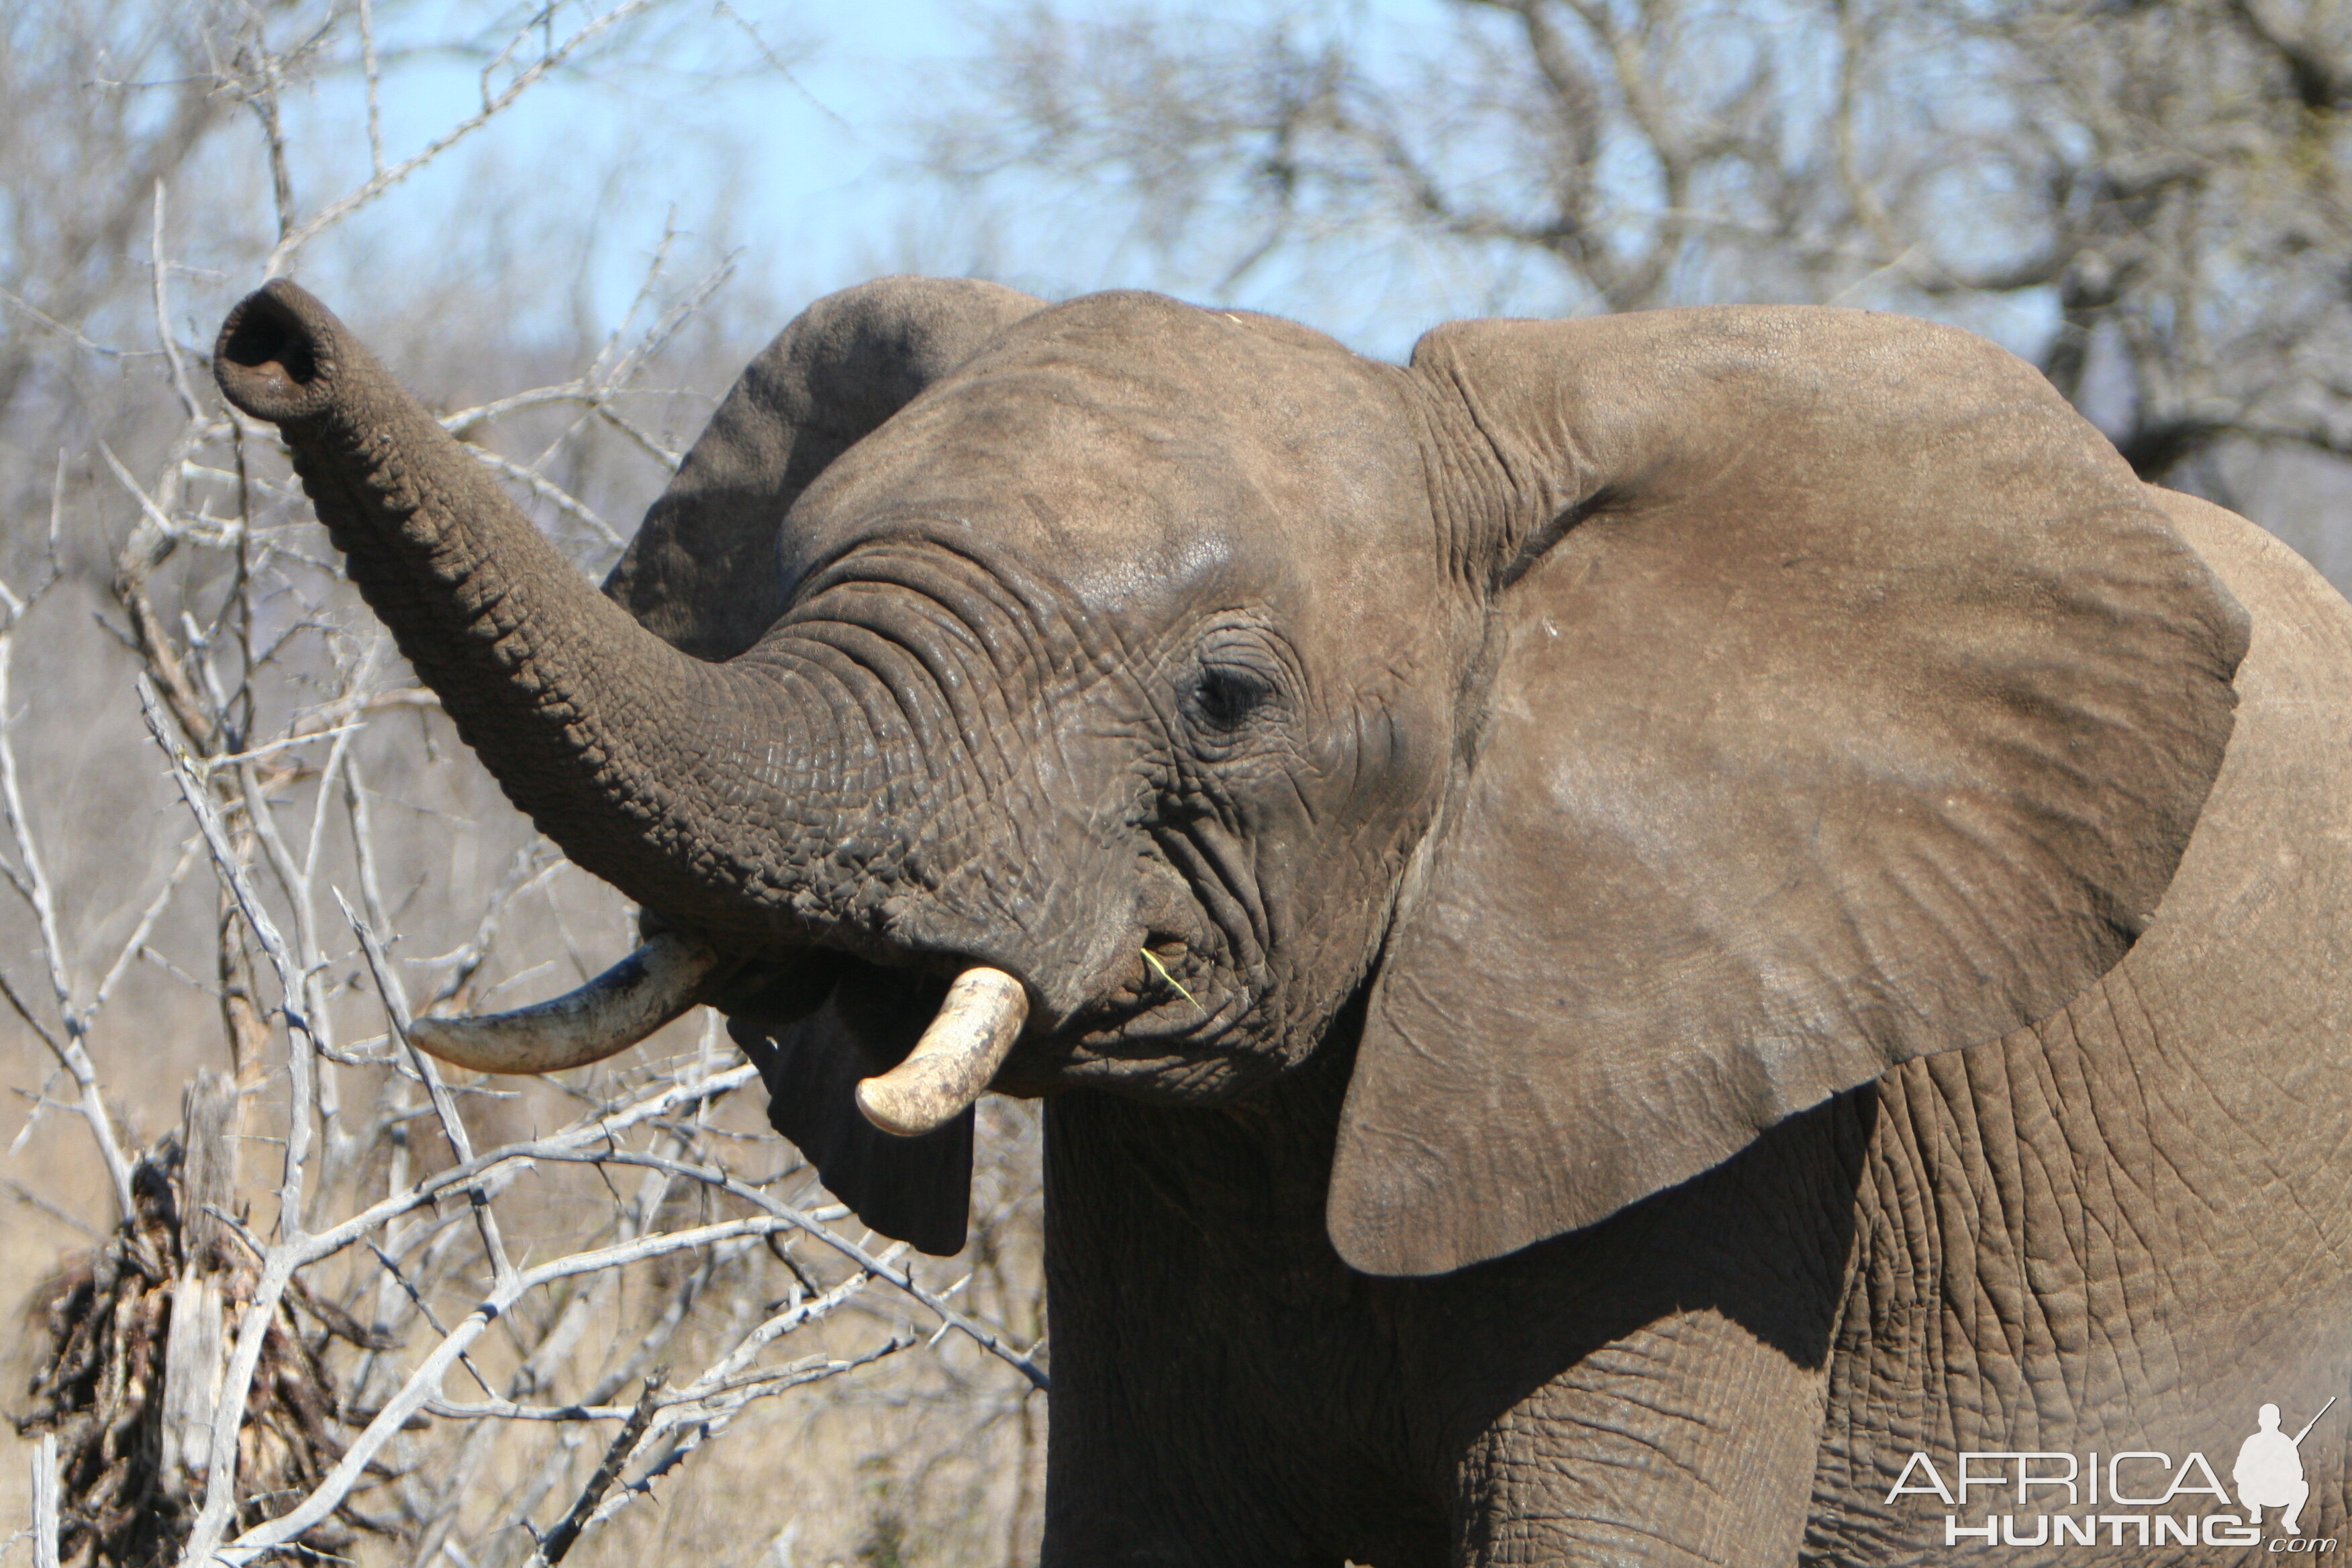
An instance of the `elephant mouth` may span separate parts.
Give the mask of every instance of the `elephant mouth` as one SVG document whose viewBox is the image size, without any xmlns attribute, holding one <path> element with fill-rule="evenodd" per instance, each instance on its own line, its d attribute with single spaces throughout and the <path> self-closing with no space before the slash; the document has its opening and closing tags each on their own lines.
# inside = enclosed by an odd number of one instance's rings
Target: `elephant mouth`
<svg viewBox="0 0 2352 1568">
<path fill-rule="evenodd" d="M 1192 1100 L 1235 1082 L 1238 1054 L 1224 1043 L 1241 1037 L 1255 997 L 1250 987 L 1181 938 L 1154 932 L 1099 996 L 1055 1026 L 1028 1019 L 1027 992 L 1018 976 L 982 958 L 929 954 L 895 964 L 845 952 L 812 948 L 753 954 L 726 952 L 650 913 L 639 948 L 595 979 L 568 994 L 495 1016 L 415 1019 L 409 1037 L 427 1053 L 461 1067 L 495 1073 L 553 1072 L 587 1064 L 630 1047 L 700 1004 L 719 1009 L 737 1030 L 773 1036 L 832 1004 L 863 1069 L 884 1088 L 860 1106 L 882 1130 L 909 1136 L 924 1131 L 989 1089 L 1030 1097 L 1086 1084 Z"/>
<path fill-rule="evenodd" d="M 1170 1049 L 1193 1049 L 1233 1035 L 1250 1011 L 1255 995 L 1225 965 L 1209 958 L 1181 939 L 1155 933 L 1137 950 L 1131 971 L 1052 1044 L 1059 1047 L 1064 1067 L 1088 1078 L 1099 1075 L 1094 1068 L 1141 1065 Z"/>
<path fill-rule="evenodd" d="M 1108 1087 L 1144 1096 L 1190 1099 L 1231 1077 L 1225 1058 L 1252 1008 L 1253 994 L 1224 969 L 1171 941 L 1138 948 L 1131 970 L 1065 1020 L 1032 1019 L 983 1087 L 1026 1098 L 1081 1086 Z M 928 958 L 919 964 L 888 965 L 859 955 L 817 951 L 784 962 L 758 957 L 743 963 L 733 985 L 711 1002 L 743 1026 L 766 1032 L 784 1027 L 832 1002 L 866 1070 L 883 1072 L 910 1058 L 946 994 L 947 976 L 984 961 Z M 789 1014 L 775 1005 L 779 997 L 789 1000 Z"/>
</svg>

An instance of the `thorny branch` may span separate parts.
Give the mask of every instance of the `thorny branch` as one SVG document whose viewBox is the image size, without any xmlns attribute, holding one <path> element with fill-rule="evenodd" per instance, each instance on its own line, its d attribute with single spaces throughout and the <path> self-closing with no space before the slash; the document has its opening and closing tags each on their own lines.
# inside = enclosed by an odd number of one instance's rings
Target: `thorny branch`
<svg viewBox="0 0 2352 1568">
<path fill-rule="evenodd" d="M 494 73 L 541 31 L 535 25 L 522 28 L 481 75 L 481 103 L 478 111 L 441 134 L 416 153 L 389 167 L 379 167 L 367 180 L 299 223 L 289 221 L 264 267 L 265 277 L 284 276 L 298 254 L 321 234 L 341 223 L 489 124 L 538 84 L 597 39 L 631 17 L 649 10 L 658 0 L 625 0 L 621 4 L 594 16 L 559 43 L 548 47 L 494 92 L 491 86 Z M 273 72 L 256 95 L 275 94 Z M 273 153 L 280 142 L 272 120 L 271 128 Z"/>
<path fill-rule="evenodd" d="M 90 1250 L 85 1275 L 122 1308 L 99 1363 L 49 1382 L 57 1403 L 34 1416 L 80 1476 L 102 1468 L 152 1535 L 65 1504 L 61 1527 L 73 1562 L 241 1564 L 287 1552 L 344 1556 L 350 1528 L 392 1531 L 424 1563 L 551 1561 L 705 1452 L 746 1410 L 817 1384 L 929 1362 L 943 1334 L 1032 1390 L 1045 1386 L 1034 1300 L 998 1292 L 1022 1338 L 888 1248 L 854 1233 L 786 1147 L 720 1127 L 718 1109 L 758 1075 L 721 1058 L 717 1031 L 680 1058 L 635 1058 L 549 1086 L 590 1108 L 582 1119 L 519 1142 L 493 1116 L 554 1096 L 450 1080 L 406 1044 L 410 984 L 427 1007 L 467 1005 L 514 978 L 537 901 L 585 896 L 543 841 L 526 844 L 459 909 L 385 847 L 401 831 L 446 841 L 415 752 L 460 758 L 432 694 L 409 685 L 318 543 L 274 435 L 216 405 L 201 350 L 174 330 L 172 214 L 193 206 L 163 168 L 140 184 L 125 248 L 145 256 L 141 305 L 156 347 L 121 355 L 61 320 L 64 341 L 145 370 L 162 408 L 161 441 L 92 440 L 83 505 L 117 530 L 109 588 L 146 738 L 159 749 L 185 833 L 107 922 L 79 914 L 47 840 L 53 812 L 18 767 L 26 723 L 74 723 L 78 715 L 21 712 L 10 679 L 26 616 L 52 613 L 68 458 L 59 453 L 47 576 L 22 595 L 0 580 L 0 873 L 28 913 L 42 979 L 0 972 L 0 995 L 55 1062 L 16 1144 L 51 1108 L 86 1121 L 123 1224 Z M 665 0 L 544 8 L 488 62 L 478 109 L 404 159 L 384 150 L 388 3 L 320 13 L 283 2 L 247 7 L 206 79 L 257 125 L 276 229 L 262 272 L 282 273 L 309 247 Z M 684 443 L 658 425 L 649 373 L 732 273 L 731 257 L 698 279 L 672 278 L 673 224 L 626 314 L 570 377 L 459 409 L 444 420 L 549 520 L 584 524 L 583 553 L 607 555 L 621 539 L 562 465 L 593 439 L 667 478 Z M 137 960 L 163 965 L 217 1001 L 231 1073 L 226 1149 L 232 1199 L 195 1202 L 182 1145 L 130 1146 L 105 1074 L 128 1075 L 145 1042 L 113 1023 Z M 368 169 L 352 189 L 303 211 L 288 104 L 350 39 L 367 104 Z M 236 1152 L 278 1144 L 275 1221 L 248 1225 Z M 559 408 L 577 415 L 534 459 L 511 460 L 488 437 Z M 542 1212 L 557 1188 L 612 1195 L 550 1256 Z M 882 1297 L 938 1323 L 929 1341 L 860 1316 Z M 437 960 L 400 945 L 425 927 L 471 934 Z M 520 1484 L 488 1480 L 495 1432 L 524 1458 Z M 215 950 L 209 963 L 184 962 L 179 946 L 193 911 Z M 71 1207 L 11 1179 L 17 1198 L 77 1226 Z M 652 1367 L 704 1366 L 628 1404 Z M 601 1425 L 635 1414 L 625 1441 L 588 1445 Z M 77 921 L 108 932 L 94 958 L 74 948 Z M 199 864 L 214 871 L 211 905 L 191 911 Z M 749 1149 L 763 1174 L 729 1165 Z"/>
</svg>

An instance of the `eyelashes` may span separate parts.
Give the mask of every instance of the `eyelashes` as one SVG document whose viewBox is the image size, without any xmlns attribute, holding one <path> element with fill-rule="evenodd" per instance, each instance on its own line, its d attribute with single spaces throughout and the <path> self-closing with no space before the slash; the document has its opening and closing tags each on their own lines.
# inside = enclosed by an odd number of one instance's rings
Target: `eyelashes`
<svg viewBox="0 0 2352 1568">
<path fill-rule="evenodd" d="M 1203 730 L 1214 735 L 1230 736 L 1244 728 L 1276 695 L 1275 684 L 1260 672 L 1234 664 L 1212 664 L 1203 668 L 1189 692 L 1186 705 L 1189 716 Z"/>
</svg>

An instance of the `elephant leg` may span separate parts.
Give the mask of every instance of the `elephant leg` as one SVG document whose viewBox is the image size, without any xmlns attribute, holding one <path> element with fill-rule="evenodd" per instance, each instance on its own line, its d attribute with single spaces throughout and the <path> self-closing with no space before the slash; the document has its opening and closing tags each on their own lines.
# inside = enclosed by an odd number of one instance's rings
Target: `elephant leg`
<svg viewBox="0 0 2352 1568">
<path fill-rule="evenodd" d="M 1460 1466 L 1456 1561 L 1480 1568 L 1593 1562 L 1619 1564 L 1790 1564 L 1795 1563 L 1807 1511 L 1826 1388 L 1826 1366 L 1804 1366 L 1713 1308 L 1672 1314 L 1610 1343 L 1507 1411 L 1474 1441 Z"/>
<path fill-rule="evenodd" d="M 1347 1560 L 1391 1568 L 1438 1568 L 1445 1555 L 1445 1512 L 1437 1487 L 1404 1485 L 1412 1456 L 1378 1451 L 1378 1434 L 1399 1430 L 1393 1363 L 1382 1354 L 1371 1283 L 1342 1268 L 1323 1239 L 1316 1113 L 1334 1119 L 1341 1071 L 1312 1068 L 1272 1089 L 1255 1124 L 1220 1111 L 1148 1107 L 1082 1091 L 1056 1097 L 1045 1106 L 1046 1243 L 1053 1386 L 1043 1563 L 1047 1567 L 1337 1568 Z M 1285 1148 L 1289 1129 L 1304 1126 L 1301 1150 Z"/>
<path fill-rule="evenodd" d="M 1196 1471 L 1180 1476 L 1122 1463 L 1132 1448 L 1098 1451 L 1073 1460 L 1066 1444 L 1049 1453 L 1049 1486 L 1040 1563 L 1048 1568 L 1344 1568 L 1342 1555 L 1311 1550 L 1287 1526 L 1278 1507 L 1246 1485 L 1220 1484 Z"/>
<path fill-rule="evenodd" d="M 1811 1500 L 1841 1304 L 1853 1261 L 1856 1192 L 1877 1115 L 1874 1096 L 1847 1094 L 1780 1123 L 1724 1165 L 1593 1226 L 1433 1285 L 1423 1333 L 1457 1348 L 1437 1361 L 1429 1399 L 1454 1398 L 1453 1550 L 1458 1568 L 1597 1562 L 1617 1564 L 1795 1564 Z"/>
</svg>

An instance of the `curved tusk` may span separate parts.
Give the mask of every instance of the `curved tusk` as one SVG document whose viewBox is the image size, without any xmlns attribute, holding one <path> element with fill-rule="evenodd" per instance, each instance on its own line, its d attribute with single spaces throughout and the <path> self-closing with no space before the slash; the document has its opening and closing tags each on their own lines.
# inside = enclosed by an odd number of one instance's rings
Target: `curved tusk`
<svg viewBox="0 0 2352 1568">
<path fill-rule="evenodd" d="M 904 1061 L 885 1074 L 859 1081 L 855 1096 L 862 1114 L 878 1130 L 898 1137 L 913 1137 L 932 1131 L 971 1105 L 991 1082 L 1021 1034 L 1028 1011 L 1028 998 L 1020 982 L 1001 970 L 974 965 L 952 983 L 937 1016 Z"/>
<path fill-rule="evenodd" d="M 446 1062 L 482 1072 L 530 1075 L 562 1070 L 606 1058 L 639 1042 L 696 1005 L 706 983 L 722 963 L 721 955 L 700 940 L 665 932 L 651 938 L 613 967 L 564 996 L 494 1016 L 415 1019 L 407 1027 L 408 1039 L 420 1049 Z"/>
</svg>

